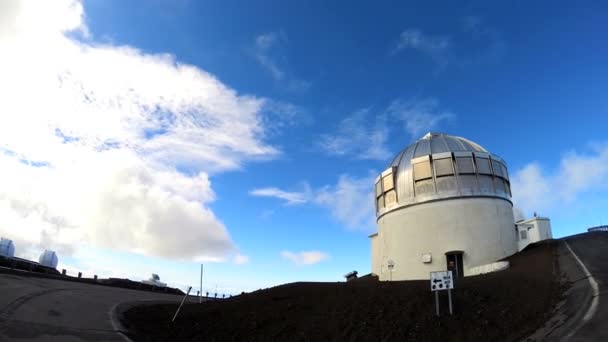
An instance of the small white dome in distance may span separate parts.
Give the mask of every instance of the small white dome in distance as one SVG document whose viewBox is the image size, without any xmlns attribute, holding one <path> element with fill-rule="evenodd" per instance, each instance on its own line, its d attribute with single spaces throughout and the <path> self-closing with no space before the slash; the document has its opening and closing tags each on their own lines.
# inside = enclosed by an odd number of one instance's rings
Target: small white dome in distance
<svg viewBox="0 0 608 342">
<path fill-rule="evenodd" d="M 14 257 L 14 249 L 15 251 L 14 245 L 12 240 L 3 238 L 0 238 L 0 256 L 8 257 L 10 258 Z"/>
<path fill-rule="evenodd" d="M 41 255 L 39 259 L 39 263 L 44 266 L 52 268 L 56 268 L 58 263 L 58 258 L 55 252 L 50 250 L 45 250 Z"/>
</svg>

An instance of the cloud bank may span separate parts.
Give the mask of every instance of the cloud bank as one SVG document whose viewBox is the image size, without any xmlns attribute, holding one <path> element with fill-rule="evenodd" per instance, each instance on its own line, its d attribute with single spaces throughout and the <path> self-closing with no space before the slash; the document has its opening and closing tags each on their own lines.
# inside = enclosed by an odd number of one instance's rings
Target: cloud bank
<svg viewBox="0 0 608 342">
<path fill-rule="evenodd" d="M 144 53 L 135 47 L 95 43 L 86 26 L 84 9 L 80 1 L 9 1 L 0 3 L 0 49 L 3 53 L 0 69 L 0 90 L 3 100 L 0 106 L 0 190 L 0 235 L 12 238 L 24 254 L 30 249 L 52 248 L 65 255 L 82 245 L 91 245 L 175 259 L 224 261 L 238 252 L 225 226 L 207 206 L 215 200 L 209 175 L 239 168 L 248 160 L 273 158 L 279 154 L 279 150 L 265 142 L 267 104 L 273 105 L 273 122 L 277 122 L 277 104 L 263 98 L 240 94 L 198 67 L 181 63 L 172 55 Z"/>
</svg>

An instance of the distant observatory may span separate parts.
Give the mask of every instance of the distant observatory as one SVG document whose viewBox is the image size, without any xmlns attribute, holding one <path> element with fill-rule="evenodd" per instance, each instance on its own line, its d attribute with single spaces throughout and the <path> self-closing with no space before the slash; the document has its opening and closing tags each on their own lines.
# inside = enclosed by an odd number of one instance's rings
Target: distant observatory
<svg viewBox="0 0 608 342">
<path fill-rule="evenodd" d="M 382 280 L 428 279 L 431 271 L 451 270 L 459 277 L 475 274 L 482 268 L 515 253 L 529 243 L 551 237 L 549 220 L 542 217 L 543 223 L 539 225 L 536 218 L 522 222 L 519 227 L 514 220 L 509 177 L 505 161 L 478 144 L 464 138 L 438 133 L 429 133 L 398 153 L 389 166 L 375 181 L 375 192 L 377 233 L 370 235 L 372 255 L 372 272 Z M 530 227 L 542 227 L 542 234 L 520 233 Z M 520 241 L 525 234 L 526 241 Z"/>
<path fill-rule="evenodd" d="M 152 274 L 150 278 L 147 280 L 143 280 L 142 283 L 159 287 L 166 287 L 166 283 L 161 282 L 159 277 L 158 274 Z"/>
<path fill-rule="evenodd" d="M 55 252 L 50 250 L 46 250 L 40 255 L 39 260 L 39 264 L 43 265 L 44 266 L 52 268 L 56 268 L 58 263 L 58 258 Z"/>
<path fill-rule="evenodd" d="M 9 258 L 13 258 L 15 249 L 14 245 L 12 240 L 3 238 L 0 238 L 0 256 L 6 257 Z"/>
</svg>

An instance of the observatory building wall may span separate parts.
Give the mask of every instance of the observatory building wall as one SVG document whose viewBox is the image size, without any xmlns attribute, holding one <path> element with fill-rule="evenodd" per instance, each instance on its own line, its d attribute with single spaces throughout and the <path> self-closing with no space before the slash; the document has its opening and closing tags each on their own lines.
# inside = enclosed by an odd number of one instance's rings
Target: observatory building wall
<svg viewBox="0 0 608 342">
<path fill-rule="evenodd" d="M 468 269 L 494 262 L 517 251 L 516 239 L 517 235 L 514 225 L 512 206 L 510 202 L 496 198 L 467 198 L 465 199 L 452 199 L 412 206 L 391 212 L 378 219 L 378 234 L 372 237 L 372 250 L 374 263 L 372 272 L 378 275 L 380 280 L 395 280 L 428 279 L 431 271 L 442 271 L 446 269 L 446 252 L 462 252 L 463 275 L 468 276 Z M 394 265 L 392 271 L 388 268 L 389 259 L 393 261 Z"/>
</svg>

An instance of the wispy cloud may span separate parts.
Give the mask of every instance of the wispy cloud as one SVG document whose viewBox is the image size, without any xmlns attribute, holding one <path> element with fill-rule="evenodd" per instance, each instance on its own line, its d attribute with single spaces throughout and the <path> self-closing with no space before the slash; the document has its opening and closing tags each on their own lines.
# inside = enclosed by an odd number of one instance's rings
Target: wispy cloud
<svg viewBox="0 0 608 342">
<path fill-rule="evenodd" d="M 277 198 L 285 201 L 289 205 L 301 204 L 306 203 L 309 199 L 309 194 L 306 192 L 293 192 L 285 191 L 275 187 L 269 187 L 265 188 L 252 189 L 249 193 L 250 195 L 258 197 L 268 197 Z"/>
<path fill-rule="evenodd" d="M 316 145 L 328 155 L 351 157 L 355 159 L 386 160 L 392 156 L 387 144 L 390 135 L 395 133 L 395 128 L 389 129 L 388 120 L 401 123 L 404 131 L 410 134 L 413 138 L 417 138 L 422 133 L 438 127 L 443 121 L 456 117 L 449 111 L 441 108 L 439 101 L 434 98 L 427 98 L 419 99 L 415 98 L 407 100 L 394 100 L 389 106 L 375 114 L 371 108 L 365 108 L 355 112 L 338 123 L 335 132 L 321 135 Z M 403 136 L 400 131 L 398 135 Z"/>
<path fill-rule="evenodd" d="M 287 70 L 287 59 L 285 51 L 287 47 L 288 41 L 287 34 L 282 30 L 275 32 L 270 32 L 258 35 L 255 39 L 252 50 L 252 54 L 256 61 L 272 76 L 275 81 L 283 83 L 287 90 L 295 92 L 304 92 L 310 88 L 311 82 L 293 77 Z"/>
<path fill-rule="evenodd" d="M 338 181 L 335 185 L 323 187 L 317 191 L 314 201 L 317 204 L 328 209 L 334 218 L 345 225 L 348 229 L 357 230 L 368 231 L 373 229 L 375 221 L 375 210 L 372 192 L 375 174 L 370 173 L 370 175 L 365 177 L 359 178 L 344 174 L 340 175 Z"/>
<path fill-rule="evenodd" d="M 237 265 L 241 265 L 248 264 L 250 260 L 249 256 L 244 255 L 240 254 L 238 254 L 233 257 L 233 263 Z"/>
<path fill-rule="evenodd" d="M 601 192 L 608 190 L 608 143 L 602 144 L 593 144 L 590 153 L 581 154 L 574 151 L 567 153 L 562 157 L 558 169 L 548 172 L 537 162 L 533 162 L 526 165 L 512 174 L 511 179 L 514 203 L 528 213 L 535 211 L 552 211 L 564 204 L 568 205 L 584 194 L 600 191 Z"/>
<path fill-rule="evenodd" d="M 269 72 L 275 80 L 280 81 L 284 80 L 285 76 L 285 72 L 279 67 L 277 62 L 270 56 L 272 49 L 287 43 L 286 35 L 282 32 L 274 32 L 262 34 L 255 38 L 254 55 L 259 64 Z"/>
<path fill-rule="evenodd" d="M 497 30 L 485 25 L 483 18 L 479 16 L 471 15 L 461 18 L 459 27 L 449 34 L 428 34 L 417 28 L 409 28 L 402 31 L 399 37 L 390 50 L 391 56 L 403 53 L 407 50 L 415 51 L 431 58 L 438 66 L 440 71 L 449 66 L 465 67 L 482 63 L 493 63 L 501 60 L 506 52 L 506 44 Z"/>
<path fill-rule="evenodd" d="M 390 157 L 390 153 L 385 145 L 389 134 L 386 122 L 386 116 L 380 115 L 371 118 L 376 123 L 370 123 L 371 109 L 366 108 L 357 111 L 344 119 L 337 126 L 337 130 L 335 133 L 322 135 L 317 145 L 326 153 L 330 155 L 346 156 L 350 156 L 357 159 L 366 159 L 383 160 Z"/>
<path fill-rule="evenodd" d="M 193 65 L 183 64 L 172 55 L 145 53 L 135 47 L 91 41 L 85 20 L 85 13 L 81 1 L 67 1 L 0 3 L 0 49 L 3 53 L 0 65 L 0 94 L 4 95 L 0 107 L 0 166 L 0 235 L 11 237 L 22 251 L 47 248 L 56 249 L 63 255 L 70 255 L 83 244 L 173 259 L 227 261 L 238 252 L 226 227 L 210 208 L 215 197 L 210 175 L 240 168 L 247 160 L 275 158 L 281 151 L 265 141 L 269 132 L 265 109 L 271 101 L 264 98 L 242 95 L 205 71 Z M 74 39 L 74 32 L 80 32 L 79 39 Z M 276 122 L 282 116 L 273 114 Z"/>
<path fill-rule="evenodd" d="M 392 117 L 402 122 L 404 130 L 417 139 L 421 133 L 434 129 L 443 121 L 454 117 L 455 115 L 449 111 L 441 108 L 438 100 L 434 98 L 427 98 L 423 99 L 413 99 L 406 101 L 396 100 L 391 103 L 387 109 L 387 113 Z"/>
<path fill-rule="evenodd" d="M 304 251 L 295 253 L 290 251 L 283 251 L 279 254 L 285 259 L 290 261 L 296 265 L 300 266 L 317 264 L 329 258 L 328 254 L 318 251 Z"/>
<path fill-rule="evenodd" d="M 397 54 L 403 50 L 410 49 L 420 52 L 429 56 L 437 62 L 444 62 L 446 52 L 449 50 L 451 43 L 449 37 L 445 36 L 435 35 L 436 36 L 425 34 L 420 29 L 410 28 L 401 32 L 399 39 L 392 50 L 392 54 Z"/>
<path fill-rule="evenodd" d="M 373 181 L 375 176 L 371 172 L 368 176 L 361 178 L 354 177 L 346 174 L 340 175 L 335 185 L 328 185 L 315 189 L 311 189 L 307 187 L 302 191 L 286 191 L 276 188 L 268 188 L 256 189 L 249 192 L 253 196 L 272 197 L 283 200 L 288 205 L 292 205 L 313 204 L 328 210 L 332 217 L 344 225 L 347 229 L 368 231 L 372 229 L 374 225 L 374 204 L 372 196 Z"/>
</svg>

